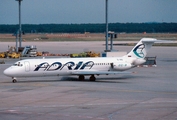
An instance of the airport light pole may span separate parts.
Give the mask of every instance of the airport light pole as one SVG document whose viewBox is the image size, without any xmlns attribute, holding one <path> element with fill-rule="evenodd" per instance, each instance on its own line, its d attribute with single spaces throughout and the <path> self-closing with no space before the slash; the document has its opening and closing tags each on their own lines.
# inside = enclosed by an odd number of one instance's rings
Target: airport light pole
<svg viewBox="0 0 177 120">
<path fill-rule="evenodd" d="M 21 47 L 22 43 L 21 45 L 22 40 L 21 35 L 22 35 L 21 24 L 21 1 L 23 0 L 15 0 L 19 2 L 19 47 Z M 18 49 L 17 47 L 16 49 Z"/>
<path fill-rule="evenodd" d="M 105 10 L 106 14 L 105 12 L 106 16 L 105 14 L 106 20 L 105 18 L 106 22 L 106 48 L 105 52 L 109 51 L 108 50 L 108 0 L 106 0 L 106 12 Z"/>
</svg>

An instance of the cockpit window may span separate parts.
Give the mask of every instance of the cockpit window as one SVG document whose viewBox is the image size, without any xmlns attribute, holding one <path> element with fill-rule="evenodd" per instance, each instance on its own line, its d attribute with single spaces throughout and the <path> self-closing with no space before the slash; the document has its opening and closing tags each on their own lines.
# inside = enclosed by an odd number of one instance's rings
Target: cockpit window
<svg viewBox="0 0 177 120">
<path fill-rule="evenodd" d="M 18 63 L 13 64 L 13 66 L 23 66 L 23 63 L 22 65 L 19 61 Z"/>
</svg>

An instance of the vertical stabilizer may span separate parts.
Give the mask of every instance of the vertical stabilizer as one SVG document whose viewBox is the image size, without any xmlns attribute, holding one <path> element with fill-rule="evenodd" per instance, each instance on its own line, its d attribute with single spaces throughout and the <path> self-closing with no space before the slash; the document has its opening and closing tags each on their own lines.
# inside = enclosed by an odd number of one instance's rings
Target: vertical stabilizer
<svg viewBox="0 0 177 120">
<path fill-rule="evenodd" d="M 144 59 L 146 56 L 148 51 L 154 43 L 154 42 L 159 41 L 153 38 L 142 38 L 135 46 L 126 56 L 135 58 L 140 59 L 140 58 Z"/>
</svg>

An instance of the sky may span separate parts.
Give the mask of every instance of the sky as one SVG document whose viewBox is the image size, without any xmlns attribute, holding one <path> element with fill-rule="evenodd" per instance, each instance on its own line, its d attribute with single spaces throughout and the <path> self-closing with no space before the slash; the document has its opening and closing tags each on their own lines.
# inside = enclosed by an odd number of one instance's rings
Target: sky
<svg viewBox="0 0 177 120">
<path fill-rule="evenodd" d="M 21 4 L 21 24 L 49 24 L 51 23 L 56 24 L 73 24 L 78 23 L 76 24 L 87 23 L 105 23 L 105 0 L 23 0 Z M 177 23 L 177 0 L 108 0 L 108 23 L 133 23 L 156 22 L 165 22 L 170 23 L 172 22 Z M 18 9 L 18 2 L 15 0 L 1 0 L 0 7 L 0 24 L 19 24 Z"/>
</svg>

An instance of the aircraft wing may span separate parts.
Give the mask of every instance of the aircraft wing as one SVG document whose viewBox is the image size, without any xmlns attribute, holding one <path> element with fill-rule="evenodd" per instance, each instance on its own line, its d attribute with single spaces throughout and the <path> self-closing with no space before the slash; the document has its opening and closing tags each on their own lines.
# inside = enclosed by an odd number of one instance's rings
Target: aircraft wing
<svg viewBox="0 0 177 120">
<path fill-rule="evenodd" d="M 125 71 L 122 72 L 118 71 L 120 72 L 112 71 L 74 71 L 70 74 L 75 75 L 103 75 L 116 74 L 128 74 L 132 72 L 123 72 Z"/>
</svg>

